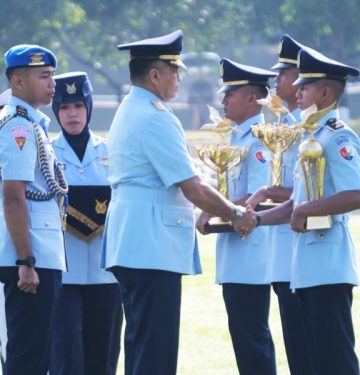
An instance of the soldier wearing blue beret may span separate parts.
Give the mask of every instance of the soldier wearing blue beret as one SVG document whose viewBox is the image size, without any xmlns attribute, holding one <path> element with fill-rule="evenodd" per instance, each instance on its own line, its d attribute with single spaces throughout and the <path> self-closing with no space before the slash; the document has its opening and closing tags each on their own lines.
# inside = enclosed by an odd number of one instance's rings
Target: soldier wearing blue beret
<svg viewBox="0 0 360 375">
<path fill-rule="evenodd" d="M 4 365 L 6 357 L 7 332 L 6 324 L 5 311 L 5 303 L 4 288 L 4 284 L 0 282 L 0 323 L 1 321 L 0 328 L 0 346 L 1 348 L 0 355 L 2 370 L 4 373 Z M 8 89 L 0 94 L 0 112 L 7 103 L 10 98 L 11 94 L 11 89 Z"/>
<path fill-rule="evenodd" d="M 48 138 L 49 119 L 39 110 L 40 106 L 49 104 L 54 94 L 55 84 L 53 76 L 57 63 L 55 55 L 51 51 L 36 45 L 18 45 L 5 52 L 6 73 L 13 93 L 1 113 L 0 120 L 0 158 L 1 180 L 0 193 L 3 204 L 0 209 L 0 239 L 0 279 L 5 285 L 5 298 L 8 339 L 4 374 L 47 374 L 50 354 L 50 343 L 55 307 L 61 290 L 61 271 L 66 271 L 66 266 L 62 225 L 65 207 L 67 187 L 62 172 Z"/>
<path fill-rule="evenodd" d="M 217 191 L 200 179 L 189 151 L 183 128 L 168 103 L 175 96 L 180 80 L 178 69 L 185 66 L 179 57 L 182 46 L 183 33 L 179 30 L 165 36 L 119 45 L 119 50 L 130 50 L 131 58 L 129 65 L 132 88 L 121 104 L 112 123 L 109 135 L 109 155 L 110 169 L 109 178 L 112 189 L 112 194 L 105 226 L 102 259 L 102 266 L 113 271 L 121 286 L 126 320 L 125 343 L 125 374 L 145 374 L 170 375 L 176 373 L 180 317 L 181 279 L 183 274 L 199 274 L 201 270 L 195 230 L 194 204 L 207 211 L 234 221 L 236 229 L 240 230 L 242 210 L 222 197 Z"/>
<path fill-rule="evenodd" d="M 258 222 L 263 225 L 280 224 L 289 221 L 294 232 L 292 269 L 290 286 L 298 294 L 309 338 L 311 352 L 316 374 L 327 375 L 359 375 L 358 360 L 354 349 L 355 343 L 351 311 L 353 286 L 359 284 L 359 276 L 355 248 L 348 228 L 349 212 L 360 207 L 360 141 L 356 133 L 340 120 L 337 108 L 333 109 L 317 122 L 321 125 L 312 135 L 321 144 L 326 161 L 323 180 L 323 199 L 308 201 L 304 176 L 299 161 L 296 165 L 294 173 L 294 186 L 291 198 L 279 207 L 267 212 L 258 213 Z M 297 102 L 300 108 L 304 110 L 314 104 L 321 110 L 327 108 L 335 102 L 338 104 L 345 87 L 348 76 L 359 76 L 359 70 L 331 59 L 314 50 L 302 49 L 298 56 L 299 78 L 293 83 L 300 86 L 297 93 Z M 326 229 L 321 228 L 310 230 L 305 229 L 307 218 L 330 215 L 332 224 Z M 316 171 L 312 171 L 312 179 L 316 181 Z M 256 223 L 254 214 L 252 225 Z"/>
<path fill-rule="evenodd" d="M 310 349 L 298 295 L 290 290 L 292 254 L 292 232 L 290 227 L 286 224 L 268 227 L 270 253 L 269 272 L 273 289 L 278 297 L 279 309 L 282 325 L 283 335 L 289 368 L 292 375 L 301 374 L 313 375 L 314 371 L 310 353 Z M 299 87 L 293 84 L 298 77 L 297 57 L 300 49 L 305 47 L 285 33 L 280 41 L 278 53 L 278 62 L 271 68 L 278 72 L 275 81 L 276 94 L 287 103 L 289 113 L 282 118 L 281 122 L 292 125 L 300 122 L 300 114 L 301 110 L 297 105 L 296 93 Z M 265 185 L 252 195 L 246 203 L 254 206 L 269 199 L 275 202 L 284 202 L 290 198 L 293 185 L 293 173 L 298 154 L 299 141 L 282 155 L 282 186 Z"/>
<path fill-rule="evenodd" d="M 276 374 L 275 357 L 274 347 L 268 323 L 270 300 L 270 285 L 268 275 L 269 247 L 264 239 L 266 235 L 266 228 L 258 228 L 249 235 L 242 239 L 235 233 L 222 233 L 218 235 L 216 247 L 216 282 L 222 285 L 224 302 L 227 310 L 229 327 L 238 368 L 241 374 L 258 374 L 271 375 Z M 274 72 L 246 65 L 240 64 L 226 58 L 221 61 L 223 87 L 218 91 L 224 93 L 223 104 L 225 116 L 234 122 L 236 130 L 232 130 L 230 143 L 237 146 L 241 150 L 246 148 L 248 153 L 245 159 L 235 168 L 230 171 L 228 177 L 229 199 L 236 204 L 244 205 L 246 200 L 256 191 L 268 182 L 268 172 L 269 152 L 251 132 L 251 125 L 265 123 L 264 118 L 257 100 L 268 96 L 269 79 L 276 76 Z M 210 219 L 211 215 L 207 213 L 202 213 L 197 224 L 199 230 L 205 234 L 204 224 Z"/>
<path fill-rule="evenodd" d="M 64 173 L 69 185 L 69 203 L 67 215 L 67 227 L 65 238 L 67 254 L 68 272 L 63 274 L 63 283 L 61 296 L 56 312 L 50 364 L 50 375 L 115 375 L 120 351 L 120 336 L 122 320 L 122 309 L 120 287 L 113 275 L 100 268 L 100 256 L 103 226 L 110 197 L 110 188 L 108 180 L 108 162 L 107 141 L 90 131 L 90 124 L 92 109 L 92 87 L 86 72 L 72 72 L 55 76 L 56 87 L 52 105 L 53 111 L 61 127 L 61 133 L 51 142 L 57 157 L 64 167 Z"/>
</svg>

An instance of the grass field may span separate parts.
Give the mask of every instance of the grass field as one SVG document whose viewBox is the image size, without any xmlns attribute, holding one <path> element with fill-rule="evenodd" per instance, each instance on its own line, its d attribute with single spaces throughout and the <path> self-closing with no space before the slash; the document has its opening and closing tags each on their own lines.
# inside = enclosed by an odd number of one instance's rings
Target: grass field
<svg viewBox="0 0 360 375">
<path fill-rule="evenodd" d="M 227 327 L 227 319 L 221 292 L 221 287 L 214 284 L 215 260 L 215 235 L 199 236 L 203 271 L 203 275 L 183 278 L 183 290 L 180 343 L 178 367 L 178 375 L 234 375 L 238 374 L 230 338 Z M 270 320 L 271 330 L 275 344 L 278 375 L 289 375 L 282 337 L 281 324 L 279 318 L 276 295 L 272 294 Z M 360 288 L 354 288 L 353 316 L 357 340 L 357 352 L 360 357 Z M 360 215 L 353 215 L 351 222 L 351 228 L 354 239 L 360 248 Z M 122 351 L 118 369 L 117 375 L 123 374 L 123 353 Z"/>
</svg>

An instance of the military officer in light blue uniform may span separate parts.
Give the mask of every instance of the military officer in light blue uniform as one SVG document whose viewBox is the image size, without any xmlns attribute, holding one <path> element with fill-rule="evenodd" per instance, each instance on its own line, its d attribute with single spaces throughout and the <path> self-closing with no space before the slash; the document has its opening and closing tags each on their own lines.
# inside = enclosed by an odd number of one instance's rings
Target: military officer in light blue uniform
<svg viewBox="0 0 360 375">
<path fill-rule="evenodd" d="M 358 268 L 355 249 L 348 227 L 348 212 L 360 207 L 360 142 L 358 136 L 346 125 L 339 120 L 337 110 L 333 110 L 318 122 L 321 126 L 314 132 L 314 137 L 323 146 L 323 154 L 326 159 L 324 178 L 324 198 L 308 202 L 302 170 L 298 162 L 295 168 L 293 193 L 290 200 L 284 203 L 280 207 L 254 215 L 252 224 L 270 225 L 284 223 L 290 220 L 291 228 L 298 233 L 294 236 L 291 287 L 299 296 L 309 338 L 311 352 L 316 374 L 325 375 L 359 375 L 359 365 L 354 349 L 355 343 L 351 312 L 353 286 L 359 283 Z M 297 103 L 303 110 L 315 103 L 318 110 L 325 109 L 335 102 L 338 104 L 345 87 L 346 80 L 349 75 L 358 76 L 359 70 L 331 59 L 313 50 L 303 49 L 298 56 L 299 78 L 293 83 L 300 86 L 297 95 Z M 308 217 L 332 215 L 332 226 L 327 229 L 306 230 L 305 225 Z"/>
<path fill-rule="evenodd" d="M 0 354 L 2 370 L 4 371 L 4 365 L 6 357 L 7 332 L 5 313 L 5 303 L 4 288 L 4 284 L 0 282 L 0 348 L 1 346 Z M 10 98 L 11 94 L 11 89 L 8 89 L 0 94 L 0 112 L 7 103 Z"/>
<path fill-rule="evenodd" d="M 56 57 L 51 51 L 36 45 L 17 45 L 8 50 L 5 54 L 6 74 L 13 94 L 1 113 L 0 126 L 0 166 L 1 170 L 0 209 L 0 279 L 5 285 L 5 297 L 8 340 L 4 374 L 34 374 L 45 375 L 48 370 L 50 340 L 53 324 L 53 318 L 61 287 L 61 271 L 66 271 L 66 266 L 62 224 L 67 188 L 66 184 L 47 135 L 49 120 L 39 109 L 40 106 L 49 104 L 54 94 L 55 86 L 53 74 L 57 64 Z"/>
<path fill-rule="evenodd" d="M 284 342 L 291 375 L 313 374 L 313 368 L 308 340 L 297 294 L 292 292 L 290 288 L 293 232 L 288 224 L 268 227 L 268 243 L 271 248 L 269 265 L 270 279 L 274 290 L 278 298 L 279 310 L 281 318 Z M 275 83 L 276 94 L 285 101 L 290 112 L 282 118 L 281 122 L 293 125 L 300 122 L 300 114 L 301 110 L 297 105 L 296 93 L 299 88 L 292 83 L 298 78 L 297 57 L 300 49 L 305 47 L 285 33 L 281 39 L 279 47 L 278 62 L 271 69 L 278 71 Z M 247 200 L 246 204 L 254 206 L 269 199 L 279 203 L 289 200 L 292 193 L 294 168 L 298 155 L 299 140 L 288 150 L 282 154 L 282 186 L 263 186 Z"/>
<path fill-rule="evenodd" d="M 180 79 L 178 69 L 185 66 L 180 58 L 183 35 L 181 29 L 162 37 L 148 39 L 118 46 L 119 50 L 130 50 L 131 58 L 129 65 L 132 88 L 121 104 L 112 123 L 109 136 L 110 183 L 113 191 L 106 221 L 103 245 L 102 265 L 114 273 L 121 286 L 126 320 L 125 341 L 125 375 L 147 374 L 171 375 L 176 373 L 180 317 L 181 281 L 182 274 L 199 274 L 201 270 L 195 231 L 194 204 L 207 211 L 233 221 L 236 228 L 240 230 L 242 210 L 224 198 L 208 184 L 200 180 L 188 149 L 182 126 L 167 103 L 175 96 Z"/>
<path fill-rule="evenodd" d="M 62 129 L 61 133 L 53 140 L 52 144 L 58 159 L 64 165 L 64 172 L 69 185 L 68 229 L 65 233 L 68 267 L 68 272 L 63 274 L 63 287 L 56 315 L 50 366 L 50 375 L 89 375 L 94 374 L 115 375 L 120 351 L 120 335 L 122 319 L 122 310 L 120 288 L 114 275 L 100 268 L 100 256 L 102 236 L 101 223 L 91 231 L 83 228 L 82 219 L 96 220 L 96 198 L 108 206 L 110 195 L 107 201 L 99 198 L 99 194 L 105 190 L 110 193 L 108 178 L 108 164 L 107 141 L 91 132 L 89 124 L 92 111 L 92 87 L 86 72 L 72 72 L 55 76 L 56 86 L 52 107 Z M 73 188 L 82 186 L 82 197 L 73 197 Z M 80 221 L 73 222 L 75 209 Z M 105 220 L 106 208 L 101 213 Z M 86 213 L 82 208 L 84 203 Z"/>
<path fill-rule="evenodd" d="M 274 347 L 268 323 L 270 300 L 270 281 L 268 275 L 269 252 L 270 248 L 265 240 L 267 228 L 258 228 L 243 239 L 236 233 L 223 233 L 218 235 L 216 247 L 216 282 L 222 285 L 224 301 L 227 309 L 229 328 L 240 374 L 276 374 Z M 233 130 L 231 134 L 231 144 L 236 145 L 240 150 L 247 149 L 248 153 L 240 165 L 229 172 L 228 181 L 229 199 L 237 204 L 244 205 L 246 200 L 256 191 L 268 181 L 268 168 L 269 153 L 252 133 L 251 126 L 264 123 L 264 117 L 261 113 L 261 107 L 256 100 L 266 97 L 270 78 L 277 76 L 274 72 L 237 63 L 228 59 L 222 59 L 221 64 L 222 69 L 223 87 L 219 91 L 224 93 L 223 103 L 225 116 L 235 122 L 237 131 Z M 204 212 L 198 220 L 198 227 L 202 231 L 202 226 L 211 216 Z"/>
</svg>

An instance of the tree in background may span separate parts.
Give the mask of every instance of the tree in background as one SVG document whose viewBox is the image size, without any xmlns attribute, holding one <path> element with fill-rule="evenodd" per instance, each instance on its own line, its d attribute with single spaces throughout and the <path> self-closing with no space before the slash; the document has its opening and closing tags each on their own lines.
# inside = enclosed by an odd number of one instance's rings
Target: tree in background
<svg viewBox="0 0 360 375">
<path fill-rule="evenodd" d="M 43 0 L 6 0 L 1 6 L 2 20 L 0 26 L 0 48 L 2 53 L 16 43 L 31 43 L 42 44 L 54 50 L 60 59 L 59 73 L 68 70 L 73 61 L 79 62 L 87 68 L 95 70 L 97 77 L 112 88 L 119 97 L 122 92 L 119 83 L 119 66 L 127 64 L 127 55 L 118 52 L 115 45 L 125 42 L 164 34 L 179 28 L 183 29 L 185 34 L 185 51 L 214 51 L 223 56 L 230 56 L 235 59 L 241 59 L 244 46 L 251 44 L 266 43 L 275 46 L 282 34 L 286 32 L 305 44 L 320 50 L 331 57 L 345 61 L 356 66 L 360 64 L 360 5 L 358 0 L 319 0 L 315 3 L 295 0 L 179 0 L 172 2 L 165 0 L 102 0 L 54 0 L 50 2 Z"/>
</svg>

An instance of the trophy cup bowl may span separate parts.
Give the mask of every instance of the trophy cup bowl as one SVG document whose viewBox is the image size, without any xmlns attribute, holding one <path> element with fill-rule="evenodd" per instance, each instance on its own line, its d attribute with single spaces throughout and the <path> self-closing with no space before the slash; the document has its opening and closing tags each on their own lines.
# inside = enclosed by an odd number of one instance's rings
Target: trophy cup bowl
<svg viewBox="0 0 360 375">
<path fill-rule="evenodd" d="M 270 150 L 272 154 L 272 159 L 270 163 L 271 167 L 271 183 L 275 186 L 281 186 L 282 182 L 282 157 L 283 153 L 291 148 L 295 144 L 302 134 L 302 129 L 283 124 L 273 123 L 271 124 L 266 124 L 252 125 L 252 132 L 266 148 Z M 268 200 L 257 205 L 256 211 L 266 210 L 274 207 L 280 204 L 270 200 Z"/>
<path fill-rule="evenodd" d="M 220 194 L 227 198 L 228 198 L 228 192 L 227 177 L 228 171 L 239 165 L 246 157 L 248 153 L 248 149 L 246 148 L 239 150 L 236 146 L 224 144 L 219 144 L 214 146 L 209 145 L 205 146 L 197 146 L 196 149 L 199 157 L 204 164 L 217 173 L 217 184 Z M 234 232 L 234 229 L 230 222 L 223 220 L 222 218 L 214 217 L 205 225 L 205 230 L 210 233 Z"/>
</svg>

